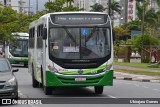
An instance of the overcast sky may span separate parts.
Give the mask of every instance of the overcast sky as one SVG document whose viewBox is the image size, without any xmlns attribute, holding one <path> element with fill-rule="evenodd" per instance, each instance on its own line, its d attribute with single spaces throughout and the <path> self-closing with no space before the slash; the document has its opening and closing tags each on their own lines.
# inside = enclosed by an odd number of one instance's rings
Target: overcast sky
<svg viewBox="0 0 160 107">
<path fill-rule="evenodd" d="M 45 9 L 44 5 L 46 1 L 47 2 L 49 0 L 30 0 L 30 6 L 33 8 L 29 9 L 34 12 L 36 12 L 36 1 L 38 1 L 38 9 L 39 11 Z M 25 0 L 26 2 L 26 6 L 29 7 L 29 0 Z"/>
</svg>

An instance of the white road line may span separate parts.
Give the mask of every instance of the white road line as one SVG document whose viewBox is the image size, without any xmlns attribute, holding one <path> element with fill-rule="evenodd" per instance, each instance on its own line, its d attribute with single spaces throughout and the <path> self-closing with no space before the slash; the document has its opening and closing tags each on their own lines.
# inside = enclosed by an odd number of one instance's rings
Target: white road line
<svg viewBox="0 0 160 107">
<path fill-rule="evenodd" d="M 124 84 L 130 85 L 132 83 L 126 83 Z"/>
<path fill-rule="evenodd" d="M 159 89 L 152 89 L 155 91 L 160 91 Z"/>
<path fill-rule="evenodd" d="M 138 87 L 140 85 L 137 84 L 133 84 Z"/>
<path fill-rule="evenodd" d="M 148 88 L 150 87 L 144 86 L 142 87 L 144 88 Z"/>
<path fill-rule="evenodd" d="M 106 95 L 109 97 L 117 99 L 116 98 L 118 97 L 110 96 L 112 95 Z"/>
</svg>

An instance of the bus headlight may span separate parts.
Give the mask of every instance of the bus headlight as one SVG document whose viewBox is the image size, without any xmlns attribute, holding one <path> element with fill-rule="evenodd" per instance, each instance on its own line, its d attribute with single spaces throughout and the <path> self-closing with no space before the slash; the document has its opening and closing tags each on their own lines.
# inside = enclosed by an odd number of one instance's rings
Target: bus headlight
<svg viewBox="0 0 160 107">
<path fill-rule="evenodd" d="M 58 70 L 54 67 L 54 64 L 53 66 L 49 65 L 48 64 L 48 69 L 52 72 L 56 72 L 57 74 Z"/>
<path fill-rule="evenodd" d="M 15 77 L 12 77 L 11 79 L 6 82 L 5 87 L 12 87 L 16 86 L 16 81 Z"/>
<path fill-rule="evenodd" d="M 112 68 L 112 64 L 109 65 L 102 71 L 107 72 Z"/>
</svg>

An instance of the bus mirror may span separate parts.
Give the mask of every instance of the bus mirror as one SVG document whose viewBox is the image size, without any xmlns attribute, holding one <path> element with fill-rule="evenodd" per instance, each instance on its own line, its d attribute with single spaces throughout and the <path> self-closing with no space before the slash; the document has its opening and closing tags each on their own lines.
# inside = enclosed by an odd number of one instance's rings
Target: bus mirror
<svg viewBox="0 0 160 107">
<path fill-rule="evenodd" d="M 116 31 L 112 30 L 113 41 L 115 41 L 115 32 Z"/>
<path fill-rule="evenodd" d="M 47 29 L 45 28 L 43 28 L 42 36 L 43 40 L 46 40 L 47 38 Z"/>
</svg>

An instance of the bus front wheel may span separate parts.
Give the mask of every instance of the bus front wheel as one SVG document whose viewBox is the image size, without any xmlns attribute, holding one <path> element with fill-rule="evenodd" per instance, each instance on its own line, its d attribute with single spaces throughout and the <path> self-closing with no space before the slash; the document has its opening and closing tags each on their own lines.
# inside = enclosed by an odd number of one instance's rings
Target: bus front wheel
<svg viewBox="0 0 160 107">
<path fill-rule="evenodd" d="M 103 86 L 95 86 L 94 88 L 95 90 L 95 94 L 102 94 L 103 92 Z"/>
</svg>

